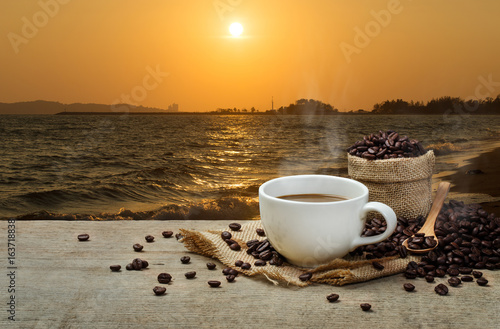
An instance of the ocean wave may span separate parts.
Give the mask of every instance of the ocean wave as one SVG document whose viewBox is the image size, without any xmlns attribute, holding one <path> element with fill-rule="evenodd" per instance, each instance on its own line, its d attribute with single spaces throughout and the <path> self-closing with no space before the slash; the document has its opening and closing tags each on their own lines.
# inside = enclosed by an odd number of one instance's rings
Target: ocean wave
<svg viewBox="0 0 500 329">
<path fill-rule="evenodd" d="M 256 219 L 259 213 L 258 202 L 255 198 L 235 197 L 224 197 L 217 199 L 203 200 L 195 203 L 193 202 L 186 204 L 170 204 L 155 210 L 147 211 L 132 211 L 128 209 L 122 208 L 116 213 L 82 214 L 68 214 L 52 213 L 44 210 L 22 215 L 16 217 L 17 220 L 232 220 L 236 221 Z"/>
</svg>

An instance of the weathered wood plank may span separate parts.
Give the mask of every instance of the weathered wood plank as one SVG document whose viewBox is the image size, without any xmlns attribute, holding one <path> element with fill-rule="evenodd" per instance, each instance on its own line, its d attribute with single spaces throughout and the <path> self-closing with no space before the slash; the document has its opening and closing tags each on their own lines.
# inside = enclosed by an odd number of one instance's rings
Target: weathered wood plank
<svg viewBox="0 0 500 329">
<path fill-rule="evenodd" d="M 449 328 L 455 325 L 462 328 L 497 328 L 500 321 L 499 305 L 500 297 L 500 271 L 483 271 L 489 282 L 489 287 L 480 287 L 475 283 L 463 283 L 461 288 L 450 288 L 449 296 L 440 296 L 434 293 L 433 286 L 446 280 L 438 278 L 433 285 L 422 279 L 411 281 L 417 286 L 414 293 L 406 293 L 401 286 L 407 281 L 400 275 L 342 287 L 319 285 L 304 288 L 275 286 L 264 278 L 238 276 L 234 283 L 227 283 L 221 272 L 222 265 L 216 261 L 217 270 L 209 271 L 206 267 L 207 258 L 190 253 L 174 238 L 166 239 L 161 236 L 161 232 L 168 229 L 177 232 L 179 228 L 203 229 L 224 227 L 230 221 L 172 221 L 86 222 L 46 221 L 17 221 L 16 226 L 16 323 L 9 323 L 7 311 L 9 294 L 5 288 L 8 284 L 6 247 L 7 222 L 0 223 L 2 291 L 0 298 L 3 311 L 0 320 L 0 327 L 37 328 L 122 328 L 133 327 L 150 328 L 173 327 L 277 327 L 402 328 Z M 160 272 L 169 272 L 174 278 L 165 296 L 155 296 L 151 290 L 157 284 L 156 277 Z M 146 259 L 150 264 L 148 269 L 141 271 L 126 271 L 123 267 L 135 257 Z M 340 295 L 339 303 L 327 303 L 326 295 L 334 292 Z M 221 288 L 211 289 L 206 282 L 211 279 L 223 281 Z M 372 303 L 372 312 L 363 312 L 358 305 L 364 302 Z M 87 232 L 92 237 L 86 242 L 78 242 L 76 235 Z M 134 243 L 144 244 L 144 251 L 138 254 L 131 249 Z M 192 270 L 197 271 L 197 277 L 191 281 L 185 278 L 184 273 Z M 116 273 L 109 270 L 111 264 L 122 264 L 122 271 Z M 190 255 L 192 263 L 184 265 L 179 260 L 182 255 Z M 144 238 L 148 233 L 156 236 L 155 243 L 146 243 Z"/>
</svg>

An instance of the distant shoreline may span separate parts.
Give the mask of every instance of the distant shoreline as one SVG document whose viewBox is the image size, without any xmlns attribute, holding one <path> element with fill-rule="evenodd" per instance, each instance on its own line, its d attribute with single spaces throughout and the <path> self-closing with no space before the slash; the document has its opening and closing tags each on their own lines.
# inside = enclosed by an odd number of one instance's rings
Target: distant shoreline
<svg viewBox="0 0 500 329">
<path fill-rule="evenodd" d="M 463 115 L 500 115 L 500 94 L 495 99 L 491 98 L 483 100 L 473 100 L 465 101 L 460 98 L 447 96 L 432 100 L 426 103 L 412 101 L 408 102 L 398 99 L 375 104 L 372 110 L 366 110 L 362 109 L 346 111 L 341 111 L 333 106 L 314 99 L 300 99 L 286 106 L 274 108 L 274 103 L 271 109 L 265 110 L 258 110 L 253 107 L 249 109 L 227 108 L 218 108 L 214 110 L 184 112 L 178 111 L 178 107 L 166 109 L 127 104 L 111 104 L 80 103 L 64 104 L 59 102 L 38 100 L 34 101 L 10 103 L 0 103 L 0 114 L 11 114 L 15 115 L 26 114 L 77 115 L 122 115 L 126 114 L 135 115 L 323 115 L 365 115 L 369 114 L 404 115 L 441 115 L 446 116 Z"/>
<path fill-rule="evenodd" d="M 252 115 L 275 115 L 279 116 L 292 115 L 305 116 L 309 115 L 318 116 L 329 115 L 327 116 L 346 115 L 351 116 L 374 115 L 400 115 L 404 116 L 413 115 L 437 115 L 435 116 L 444 115 L 441 113 L 412 113 L 408 114 L 398 113 L 391 114 L 385 113 L 374 113 L 370 112 L 362 113 L 342 112 L 328 113 L 321 113 L 313 114 L 315 113 L 295 114 L 287 114 L 268 112 L 230 112 L 226 113 L 216 112 L 60 112 L 51 115 L 111 115 L 115 116 L 132 115 L 241 115 L 245 116 Z M 496 114 L 487 114 L 479 113 L 470 115 L 500 115 L 500 113 Z M 461 115 L 457 113 L 450 113 L 450 116 Z"/>
</svg>

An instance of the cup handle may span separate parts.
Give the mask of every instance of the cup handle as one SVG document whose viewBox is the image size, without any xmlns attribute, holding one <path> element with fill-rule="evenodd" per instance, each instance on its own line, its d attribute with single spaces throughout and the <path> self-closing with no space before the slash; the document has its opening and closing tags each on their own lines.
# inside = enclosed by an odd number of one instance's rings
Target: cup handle
<svg viewBox="0 0 500 329">
<path fill-rule="evenodd" d="M 367 213 L 371 211 L 376 211 L 382 214 L 385 219 L 387 224 L 387 228 L 384 233 L 368 237 L 358 237 L 352 242 L 351 247 L 351 251 L 360 246 L 377 243 L 386 239 L 393 233 L 396 228 L 397 224 L 397 220 L 395 212 L 388 206 L 382 203 L 378 202 L 369 202 L 362 207 L 360 214 L 360 220 L 364 220 Z"/>
</svg>

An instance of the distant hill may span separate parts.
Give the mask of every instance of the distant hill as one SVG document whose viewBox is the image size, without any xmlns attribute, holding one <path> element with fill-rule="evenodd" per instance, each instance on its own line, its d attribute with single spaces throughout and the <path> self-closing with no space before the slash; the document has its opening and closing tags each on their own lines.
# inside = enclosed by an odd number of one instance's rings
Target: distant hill
<svg viewBox="0 0 500 329">
<path fill-rule="evenodd" d="M 9 103 L 0 103 L 0 114 L 55 114 L 61 112 L 112 112 L 116 111 L 121 112 L 127 111 L 140 112 L 167 112 L 166 110 L 157 108 L 139 106 L 135 106 L 128 104 L 117 104 L 113 105 L 86 103 L 79 103 L 65 104 L 58 102 L 38 100 L 36 101 Z"/>
</svg>

